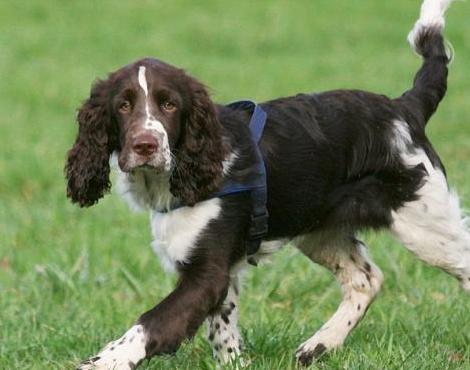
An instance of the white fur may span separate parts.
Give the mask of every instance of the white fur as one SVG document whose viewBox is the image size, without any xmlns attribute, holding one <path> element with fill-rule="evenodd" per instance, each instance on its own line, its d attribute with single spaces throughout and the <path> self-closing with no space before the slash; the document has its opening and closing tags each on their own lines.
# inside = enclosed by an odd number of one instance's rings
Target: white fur
<svg viewBox="0 0 470 370">
<path fill-rule="evenodd" d="M 450 5 L 453 0 L 424 0 L 421 7 L 420 16 L 408 36 L 408 40 L 413 49 L 416 49 L 415 45 L 416 37 L 423 28 L 432 27 L 436 28 L 441 31 L 443 30 L 445 23 L 444 15 L 446 10 Z"/>
<path fill-rule="evenodd" d="M 160 261 L 165 269 L 172 271 L 176 262 L 188 262 L 188 258 L 196 243 L 198 238 L 210 222 L 219 216 L 221 209 L 221 202 L 219 198 L 215 198 L 206 201 L 200 202 L 192 207 L 182 207 L 167 213 L 160 213 L 156 211 L 151 211 L 151 224 L 153 239 L 152 246 L 155 252 L 159 257 Z"/>
<path fill-rule="evenodd" d="M 120 338 L 106 345 L 99 353 L 83 363 L 77 368 L 80 370 L 89 370 L 93 369 L 98 370 L 130 370 L 134 367 L 130 365 L 135 365 L 145 358 L 146 354 L 145 348 L 146 342 L 146 336 L 142 325 L 134 325 Z"/>
<path fill-rule="evenodd" d="M 135 211 L 145 209 L 160 210 L 168 209 L 174 198 L 169 189 L 169 179 L 167 175 L 161 174 L 154 174 L 150 171 L 146 171 L 142 170 L 129 173 L 122 172 L 117 164 L 116 154 L 114 154 L 111 162 L 117 173 L 116 187 L 117 191 L 127 203 L 131 209 Z"/>
<path fill-rule="evenodd" d="M 470 274 L 470 236 L 467 230 L 467 223 L 466 218 L 462 216 L 457 195 L 449 189 L 445 175 L 440 169 L 434 167 L 423 149 L 418 148 L 411 150 L 404 150 L 400 153 L 403 161 L 408 167 L 414 167 L 420 164 L 424 165 L 427 173 L 422 186 L 417 193 L 419 199 L 407 203 L 392 214 L 393 221 L 391 230 L 403 244 L 420 258 L 432 265 L 440 267 L 462 280 L 464 284 L 469 282 Z M 409 132 L 405 132 L 405 123 L 396 132 L 396 136 L 402 136 L 398 141 L 404 142 L 411 140 Z"/>
<path fill-rule="evenodd" d="M 223 167 L 223 173 L 225 176 L 229 175 L 233 164 L 236 160 L 238 158 L 238 154 L 235 150 L 233 153 L 232 151 L 222 163 Z"/>
<path fill-rule="evenodd" d="M 332 270 L 341 286 L 343 299 L 334 315 L 310 338 L 300 346 L 296 354 L 297 358 L 314 353 L 320 355 L 319 349 L 321 345 L 327 351 L 342 345 L 348 334 L 361 319 L 380 288 L 383 278 L 381 271 L 367 256 L 367 250 L 364 244 L 358 241 L 354 242 L 349 238 L 340 235 L 322 234 L 313 234 L 301 237 L 294 241 L 302 251 L 314 261 Z M 367 271 L 366 262 L 371 270 Z"/>
<path fill-rule="evenodd" d="M 146 72 L 146 67 L 144 66 L 140 66 L 138 72 L 138 81 L 140 86 L 143 90 L 145 94 L 146 98 L 148 95 L 148 85 L 145 74 Z"/>
<path fill-rule="evenodd" d="M 171 157 L 169 145 L 168 136 L 166 131 L 162 123 L 158 120 L 151 114 L 150 109 L 148 87 L 148 83 L 146 77 L 146 66 L 139 66 L 138 75 L 138 81 L 140 86 L 144 92 L 146 98 L 145 105 L 146 114 L 146 118 L 144 122 L 144 130 L 156 131 L 161 137 L 162 153 L 165 159 L 165 170 L 168 171 L 171 169 Z"/>
<path fill-rule="evenodd" d="M 154 174 L 150 171 L 135 171 L 131 173 L 122 172 L 116 164 L 116 154 L 114 154 L 111 161 L 117 172 L 117 182 L 116 187 L 118 192 L 128 204 L 132 210 L 150 210 L 150 223 L 153 237 L 152 248 L 159 258 L 161 265 L 168 271 L 174 271 L 175 263 L 180 262 L 186 262 L 199 236 L 211 220 L 217 218 L 221 209 L 219 197 L 200 202 L 192 207 L 181 207 L 166 213 L 160 212 L 168 210 L 175 199 L 169 189 L 169 178 L 161 174 Z"/>
<path fill-rule="evenodd" d="M 408 124 L 405 121 L 396 120 L 391 123 L 394 127 L 394 132 L 395 134 L 392 139 L 392 144 L 396 150 L 399 154 L 404 153 L 409 151 L 409 148 L 413 143 L 409 130 Z"/>
<path fill-rule="evenodd" d="M 260 248 L 258 253 L 261 255 L 270 255 L 280 250 L 284 245 L 288 243 L 288 239 L 275 239 L 277 240 L 264 241 L 261 243 Z"/>
</svg>

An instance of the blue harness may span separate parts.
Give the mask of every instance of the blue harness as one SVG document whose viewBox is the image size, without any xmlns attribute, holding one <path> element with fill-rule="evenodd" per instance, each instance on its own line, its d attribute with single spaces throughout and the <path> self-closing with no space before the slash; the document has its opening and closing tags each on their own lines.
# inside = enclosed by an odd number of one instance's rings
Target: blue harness
<svg viewBox="0 0 470 370">
<path fill-rule="evenodd" d="M 246 100 L 231 103 L 227 106 L 231 108 L 244 110 L 253 109 L 253 113 L 250 120 L 249 125 L 252 140 L 254 145 L 256 160 L 256 175 L 254 181 L 248 184 L 244 183 L 226 182 L 220 191 L 214 194 L 214 197 L 220 197 L 241 192 L 250 191 L 252 206 L 250 225 L 247 238 L 245 244 L 248 262 L 253 265 L 257 264 L 254 256 L 258 251 L 263 238 L 265 237 L 268 231 L 267 191 L 266 168 L 259 146 L 260 139 L 263 133 L 267 117 L 266 112 L 257 104 L 252 101 Z"/>
</svg>

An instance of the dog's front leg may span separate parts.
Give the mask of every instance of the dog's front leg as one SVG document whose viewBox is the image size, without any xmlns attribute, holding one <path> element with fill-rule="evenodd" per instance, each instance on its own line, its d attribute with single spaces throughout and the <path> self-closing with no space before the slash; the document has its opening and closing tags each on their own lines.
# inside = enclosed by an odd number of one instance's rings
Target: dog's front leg
<svg viewBox="0 0 470 370">
<path fill-rule="evenodd" d="M 228 270 L 220 266 L 224 264 L 209 263 L 206 258 L 206 263 L 198 263 L 187 265 L 182 268 L 180 280 L 174 291 L 155 307 L 142 315 L 134 326 L 127 331 L 121 338 L 108 344 L 100 353 L 81 364 L 78 369 L 83 370 L 93 369 L 106 370 L 126 370 L 133 369 L 143 360 L 156 355 L 174 353 L 185 339 L 191 338 L 208 315 L 217 308 L 226 296 L 229 282 Z"/>
<path fill-rule="evenodd" d="M 216 309 L 225 298 L 228 289 L 229 281 L 228 271 L 217 266 L 202 268 L 198 266 L 186 267 L 175 291 L 155 307 L 141 316 L 138 322 L 142 326 L 147 335 L 146 350 L 146 357 L 167 353 L 174 353 L 184 339 L 192 337 L 203 322 L 212 311 Z"/>
</svg>

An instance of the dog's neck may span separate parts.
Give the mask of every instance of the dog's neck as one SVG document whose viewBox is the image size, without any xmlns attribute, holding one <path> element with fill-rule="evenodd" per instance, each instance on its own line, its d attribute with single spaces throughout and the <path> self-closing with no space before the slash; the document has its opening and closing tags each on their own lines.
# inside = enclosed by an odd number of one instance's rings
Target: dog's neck
<svg viewBox="0 0 470 370">
<path fill-rule="evenodd" d="M 172 203 L 176 201 L 175 197 L 171 194 L 170 190 L 169 175 L 165 174 L 157 174 L 147 170 L 136 170 L 129 173 L 122 172 L 117 166 L 117 191 L 127 203 L 132 210 L 141 210 L 146 209 L 156 211 L 164 211 L 171 208 Z"/>
</svg>

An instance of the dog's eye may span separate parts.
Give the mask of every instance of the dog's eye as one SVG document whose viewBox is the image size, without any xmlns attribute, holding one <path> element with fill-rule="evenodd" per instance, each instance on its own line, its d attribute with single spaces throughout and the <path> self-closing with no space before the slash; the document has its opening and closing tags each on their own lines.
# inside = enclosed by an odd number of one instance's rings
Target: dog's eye
<svg viewBox="0 0 470 370">
<path fill-rule="evenodd" d="M 166 111 L 169 112 L 171 112 L 175 110 L 176 109 L 176 105 L 170 101 L 165 101 L 161 104 L 161 108 Z"/>
<path fill-rule="evenodd" d="M 128 101 L 123 101 L 119 106 L 119 111 L 122 113 L 129 113 L 131 110 L 131 103 Z"/>
</svg>

